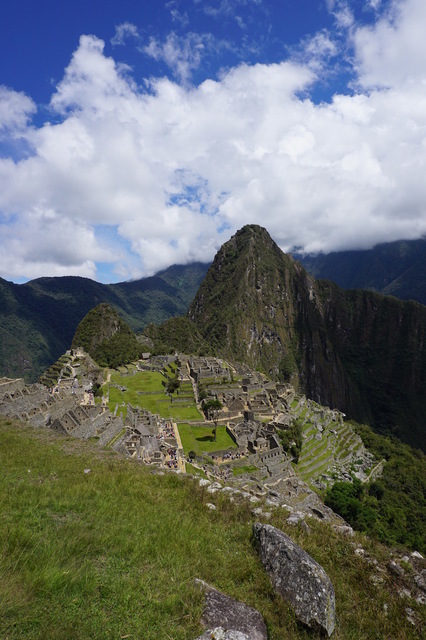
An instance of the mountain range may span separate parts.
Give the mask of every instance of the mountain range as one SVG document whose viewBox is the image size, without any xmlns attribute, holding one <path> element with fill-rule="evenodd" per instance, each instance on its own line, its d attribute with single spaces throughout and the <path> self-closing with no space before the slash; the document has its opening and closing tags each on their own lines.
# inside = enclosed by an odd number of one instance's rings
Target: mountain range
<svg viewBox="0 0 426 640">
<path fill-rule="evenodd" d="M 425 448 L 424 430 L 426 367 L 426 307 L 416 302 L 406 302 L 368 290 L 344 290 L 332 282 L 314 279 L 297 260 L 281 251 L 264 228 L 248 224 L 222 246 L 211 265 L 173 266 L 151 278 L 106 286 L 83 278 L 42 278 L 19 286 L 0 279 L 0 374 L 34 380 L 71 345 L 77 326 L 86 314 L 100 303 L 109 303 L 136 333 L 143 331 L 158 347 L 212 353 L 258 368 L 274 378 L 289 382 L 320 404 L 340 409 L 358 421 L 372 424 L 378 431 L 395 434 L 414 446 Z M 421 255 L 422 241 L 414 253 Z"/>
<path fill-rule="evenodd" d="M 82 277 L 64 277 L 40 278 L 24 284 L 15 284 L 0 278 L 0 375 L 11 377 L 23 377 L 29 382 L 33 382 L 70 347 L 78 325 L 89 311 L 101 303 L 106 303 L 115 308 L 133 331 L 139 332 L 150 323 L 158 323 L 172 316 L 185 314 L 209 266 L 195 263 L 187 266 L 172 266 L 154 276 L 135 281 L 106 285 Z"/>
<path fill-rule="evenodd" d="M 316 278 L 331 280 L 344 289 L 369 289 L 387 295 L 392 295 L 403 300 L 415 300 L 426 305 L 426 237 L 415 240 L 401 240 L 393 242 L 379 244 L 368 250 L 357 250 L 333 252 L 326 254 L 314 254 L 293 253 L 293 257 L 302 263 L 306 270 Z"/>
</svg>

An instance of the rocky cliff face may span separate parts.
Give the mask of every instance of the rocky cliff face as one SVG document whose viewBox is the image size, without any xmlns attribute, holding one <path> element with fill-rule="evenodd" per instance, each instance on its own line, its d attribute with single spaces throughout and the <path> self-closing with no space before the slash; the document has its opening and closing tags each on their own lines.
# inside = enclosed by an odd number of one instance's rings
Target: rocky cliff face
<svg viewBox="0 0 426 640">
<path fill-rule="evenodd" d="M 407 303 L 366 291 L 345 291 L 326 281 L 315 281 L 300 264 L 282 252 L 263 227 L 249 225 L 240 230 L 218 252 L 189 310 L 189 316 L 205 339 L 223 356 L 245 362 L 254 368 L 258 367 L 270 375 L 286 379 L 320 403 L 341 409 L 354 418 L 368 421 L 383 431 L 393 431 L 412 444 L 424 447 L 423 429 L 426 401 L 423 391 L 426 380 L 426 308 L 416 303 Z"/>
<path fill-rule="evenodd" d="M 349 391 L 346 398 L 339 398 L 340 404 L 346 412 L 359 420 L 372 423 L 382 432 L 392 432 L 413 445 L 425 449 L 425 418 L 426 400 L 425 396 L 426 374 L 426 306 L 413 302 L 402 302 L 395 298 L 361 290 L 345 291 L 331 283 L 324 281 L 317 283 L 324 310 L 324 322 L 334 350 L 338 353 L 344 369 Z"/>
</svg>

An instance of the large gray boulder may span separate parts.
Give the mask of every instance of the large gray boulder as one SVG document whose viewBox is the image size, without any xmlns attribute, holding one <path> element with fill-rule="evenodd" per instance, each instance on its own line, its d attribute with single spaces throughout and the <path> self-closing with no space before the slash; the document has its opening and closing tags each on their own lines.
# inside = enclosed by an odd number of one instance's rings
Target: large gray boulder
<svg viewBox="0 0 426 640">
<path fill-rule="evenodd" d="M 328 576 L 322 567 L 308 554 L 304 551 L 289 537 L 281 531 L 270 525 L 256 523 L 253 527 L 254 539 L 259 551 L 260 557 L 275 589 L 282 597 L 292 605 L 299 620 L 310 627 L 318 627 L 326 631 L 329 637 L 332 633 L 335 626 L 335 598 L 334 589 Z"/>
<path fill-rule="evenodd" d="M 195 640 L 250 640 L 250 637 L 245 634 L 238 631 L 232 630 L 226 630 L 220 627 L 206 631 L 202 636 L 200 636 Z"/>
<path fill-rule="evenodd" d="M 205 594 L 205 604 L 201 622 L 209 630 L 196 640 L 205 640 L 205 638 L 219 640 L 267 640 L 267 630 L 262 616 L 257 610 L 220 592 L 201 580 L 196 580 L 197 586 L 202 589 Z"/>
</svg>

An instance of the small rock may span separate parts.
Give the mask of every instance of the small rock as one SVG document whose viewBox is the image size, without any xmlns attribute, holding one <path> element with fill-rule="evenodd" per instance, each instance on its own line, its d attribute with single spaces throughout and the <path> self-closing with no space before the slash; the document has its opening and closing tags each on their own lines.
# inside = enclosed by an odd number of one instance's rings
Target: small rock
<svg viewBox="0 0 426 640">
<path fill-rule="evenodd" d="M 259 503 L 260 501 L 260 499 L 255 496 L 251 496 L 250 499 L 250 503 L 255 504 L 255 503 Z"/>
<path fill-rule="evenodd" d="M 215 505 L 211 503 L 207 503 L 206 506 L 209 509 L 213 511 L 216 510 L 216 505 Z"/>
<path fill-rule="evenodd" d="M 426 569 L 423 569 L 421 573 L 417 575 L 414 576 L 414 580 L 418 588 L 426 592 Z"/>
<path fill-rule="evenodd" d="M 404 588 L 398 592 L 400 597 L 403 598 L 411 598 L 411 593 L 408 589 Z"/>
<path fill-rule="evenodd" d="M 207 487 L 206 491 L 211 494 L 213 494 L 217 492 L 222 489 L 222 487 L 219 482 L 214 482 L 209 486 Z"/>
<path fill-rule="evenodd" d="M 85 470 L 84 468 L 84 473 L 87 474 L 89 474 L 91 471 L 91 469 L 87 468 Z"/>
<path fill-rule="evenodd" d="M 303 515 L 298 512 L 296 512 L 287 518 L 286 523 L 292 526 L 297 526 L 303 519 Z"/>
<path fill-rule="evenodd" d="M 263 512 L 261 508 L 259 507 L 254 509 L 250 512 L 255 516 L 260 516 Z"/>
<path fill-rule="evenodd" d="M 265 503 L 269 506 L 275 508 L 277 508 L 279 505 L 279 503 L 275 500 L 270 499 L 266 499 Z"/>
<path fill-rule="evenodd" d="M 282 504 L 281 507 L 290 513 L 293 513 L 294 509 L 291 506 L 286 504 Z"/>
<path fill-rule="evenodd" d="M 342 534 L 348 537 L 352 537 L 354 536 L 354 532 L 353 528 L 348 525 L 334 525 L 334 527 L 333 527 L 337 532 Z"/>
<path fill-rule="evenodd" d="M 394 561 L 392 560 L 387 565 L 389 570 L 395 575 L 399 576 L 403 576 L 405 573 L 404 569 L 398 564 Z"/>
<path fill-rule="evenodd" d="M 301 528 L 305 533 L 309 534 L 311 533 L 311 529 L 307 523 L 305 522 L 307 521 L 302 520 L 300 524 Z"/>
<path fill-rule="evenodd" d="M 411 557 L 414 558 L 419 559 L 423 559 L 423 557 L 420 552 L 415 551 L 411 553 Z"/>
<path fill-rule="evenodd" d="M 408 607 L 405 609 L 407 620 L 413 625 L 417 624 L 416 623 L 415 614 L 414 610 Z"/>
</svg>

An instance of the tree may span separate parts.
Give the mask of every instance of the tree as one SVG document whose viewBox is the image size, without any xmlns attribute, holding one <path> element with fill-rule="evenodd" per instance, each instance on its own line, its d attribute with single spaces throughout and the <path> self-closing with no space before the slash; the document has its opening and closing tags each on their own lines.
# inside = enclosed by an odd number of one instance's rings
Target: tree
<svg viewBox="0 0 426 640">
<path fill-rule="evenodd" d="M 218 413 L 222 407 L 222 403 L 216 398 L 211 398 L 203 401 L 202 406 L 203 411 L 205 415 L 208 420 L 213 420 L 215 425 L 213 430 L 214 440 L 215 442 L 217 438 L 217 431 Z"/>
<path fill-rule="evenodd" d="M 301 452 L 303 440 L 302 437 L 303 428 L 301 419 L 294 419 L 291 425 L 285 430 L 279 430 L 279 438 L 284 450 L 292 455 L 294 461 L 297 463 Z"/>
<path fill-rule="evenodd" d="M 165 388 L 166 393 L 170 395 L 176 391 L 180 386 L 180 382 L 177 376 L 168 379 Z"/>
</svg>

